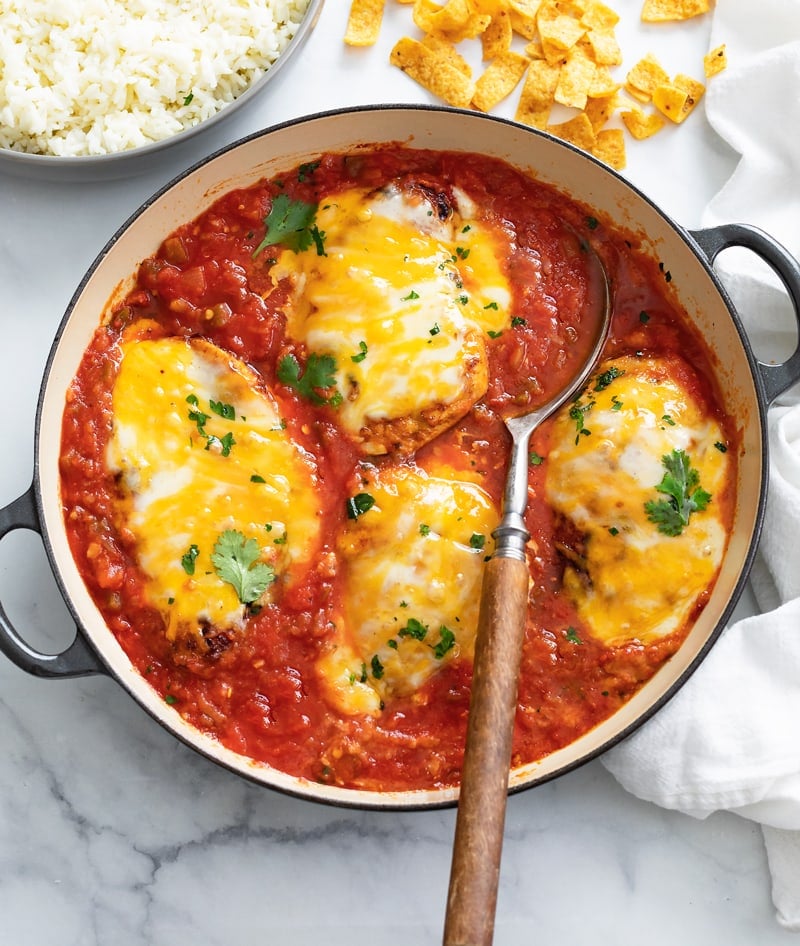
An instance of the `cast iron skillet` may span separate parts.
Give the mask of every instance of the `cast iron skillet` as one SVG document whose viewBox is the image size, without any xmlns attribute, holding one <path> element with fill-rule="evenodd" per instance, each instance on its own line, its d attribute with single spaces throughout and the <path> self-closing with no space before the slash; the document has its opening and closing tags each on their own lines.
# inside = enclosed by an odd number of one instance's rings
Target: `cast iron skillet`
<svg viewBox="0 0 800 946">
<path fill-rule="evenodd" d="M 744 247 L 766 261 L 785 285 L 800 324 L 800 266 L 772 237 L 750 226 L 733 224 L 691 232 L 680 227 L 621 176 L 582 151 L 538 131 L 494 116 L 436 106 L 386 105 L 323 112 L 278 125 L 238 141 L 194 165 L 150 198 L 115 234 L 88 270 L 66 310 L 51 349 L 37 407 L 33 481 L 28 491 L 0 511 L 0 539 L 19 527 L 40 533 L 52 571 L 78 628 L 74 642 L 61 653 L 44 654 L 31 647 L 10 621 L 0 602 L 0 649 L 23 670 L 40 677 L 63 678 L 100 673 L 111 675 L 164 727 L 208 758 L 262 785 L 315 801 L 361 808 L 410 809 L 450 806 L 457 802 L 458 788 L 408 792 L 366 792 L 307 782 L 237 755 L 187 724 L 137 673 L 102 619 L 83 584 L 68 547 L 59 500 L 58 448 L 65 391 L 106 305 L 124 291 L 139 261 L 154 251 L 176 224 L 193 218 L 225 192 L 313 159 L 324 151 L 351 151 L 386 142 L 443 150 L 479 151 L 525 169 L 591 209 L 599 218 L 631 235 L 670 275 L 669 290 L 709 342 L 716 356 L 715 375 L 726 404 L 741 426 L 736 517 L 721 571 L 709 600 L 677 654 L 618 712 L 564 749 L 512 771 L 508 789 L 517 791 L 556 777 L 597 756 L 639 726 L 672 696 L 701 662 L 730 617 L 746 581 L 761 530 L 767 487 L 767 408 L 778 396 L 800 378 L 800 345 L 779 365 L 757 361 L 734 307 L 711 265 L 726 247 Z"/>
</svg>

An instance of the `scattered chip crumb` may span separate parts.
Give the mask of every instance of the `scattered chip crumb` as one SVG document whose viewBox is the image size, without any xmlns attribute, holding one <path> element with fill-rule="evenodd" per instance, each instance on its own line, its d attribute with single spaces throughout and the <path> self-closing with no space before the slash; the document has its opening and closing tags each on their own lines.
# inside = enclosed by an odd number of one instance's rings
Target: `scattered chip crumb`
<svg viewBox="0 0 800 946">
<path fill-rule="evenodd" d="M 642 22 L 653 23 L 686 20 L 702 14 L 708 12 L 710 8 L 709 0 L 645 0 L 641 14 Z"/>
<path fill-rule="evenodd" d="M 601 0 L 396 0 L 411 7 L 411 26 L 421 31 L 421 37 L 403 36 L 390 51 L 390 62 L 446 105 L 488 112 L 516 92 L 515 121 L 550 133 L 590 153 L 616 170 L 626 167 L 625 133 L 636 140 L 649 139 L 668 124 L 679 125 L 689 116 L 705 92 L 705 84 L 685 74 L 672 75 L 653 52 L 646 55 L 620 76 L 616 73 L 624 62 L 616 31 L 621 15 Z M 368 45 L 376 43 L 387 0 L 352 0 L 345 41 L 350 45 Z M 640 19 L 647 23 L 681 21 L 709 11 L 710 0 L 643 0 Z M 704 78 L 708 79 L 727 67 L 725 44 L 712 49 L 703 59 Z M 478 55 L 462 56 L 471 41 Z M 619 98 L 622 88 L 629 98 Z"/>
<path fill-rule="evenodd" d="M 725 69 L 727 65 L 727 61 L 726 44 L 721 44 L 708 52 L 704 58 L 704 71 L 706 78 L 710 78 L 716 75 Z"/>
</svg>

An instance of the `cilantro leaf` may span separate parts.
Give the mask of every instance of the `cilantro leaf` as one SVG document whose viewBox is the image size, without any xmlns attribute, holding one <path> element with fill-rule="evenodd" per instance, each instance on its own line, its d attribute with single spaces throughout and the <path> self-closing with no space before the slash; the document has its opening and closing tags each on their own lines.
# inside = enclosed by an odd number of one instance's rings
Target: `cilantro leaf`
<svg viewBox="0 0 800 946">
<path fill-rule="evenodd" d="M 274 199 L 270 210 L 265 219 L 266 232 L 262 241 L 253 253 L 253 259 L 266 247 L 279 244 L 296 253 L 302 252 L 316 242 L 319 256 L 325 254 L 320 252 L 324 236 L 315 225 L 316 215 L 318 205 L 314 203 L 307 203 L 301 200 L 293 200 L 285 194 L 279 194 Z"/>
<path fill-rule="evenodd" d="M 699 473 L 691 464 L 689 457 L 683 449 L 676 449 L 661 458 L 666 471 L 661 481 L 655 488 L 660 492 L 668 496 L 667 500 L 653 500 L 645 503 L 645 510 L 650 521 L 657 525 L 659 532 L 669 536 L 678 536 L 689 523 L 692 512 L 705 510 L 712 496 L 699 486 Z"/>
<path fill-rule="evenodd" d="M 405 626 L 398 631 L 398 636 L 403 637 L 409 637 L 420 641 L 424 639 L 428 631 L 428 627 L 418 620 L 414 618 L 410 618 Z"/>
<path fill-rule="evenodd" d="M 440 660 L 455 646 L 455 635 L 450 629 L 443 625 L 440 628 L 440 640 L 433 649 L 435 657 Z"/>
<path fill-rule="evenodd" d="M 254 538 L 247 539 L 239 530 L 226 530 L 220 534 L 215 544 L 211 557 L 212 564 L 219 578 L 233 586 L 241 603 L 250 604 L 257 600 L 275 578 L 274 569 L 265 562 L 259 561 L 260 549 Z"/>
<path fill-rule="evenodd" d="M 346 501 L 346 510 L 348 518 L 354 520 L 361 516 L 374 506 L 375 500 L 373 496 L 365 492 L 361 492 L 352 497 L 349 497 Z"/>
<path fill-rule="evenodd" d="M 342 399 L 341 393 L 337 390 L 329 398 L 319 394 L 319 390 L 325 390 L 335 386 L 336 362 L 332 356 L 312 353 L 308 358 L 302 375 L 299 363 L 294 355 L 289 354 L 280 359 L 277 368 L 278 380 L 297 391 L 300 395 L 316 405 L 328 404 L 335 407 L 341 403 Z"/>
</svg>

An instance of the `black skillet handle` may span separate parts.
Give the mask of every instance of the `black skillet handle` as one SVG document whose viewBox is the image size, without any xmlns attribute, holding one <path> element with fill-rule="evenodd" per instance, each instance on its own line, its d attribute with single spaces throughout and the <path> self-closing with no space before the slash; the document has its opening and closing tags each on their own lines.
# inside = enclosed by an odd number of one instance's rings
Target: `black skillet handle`
<svg viewBox="0 0 800 946">
<path fill-rule="evenodd" d="M 737 246 L 749 249 L 765 261 L 781 280 L 791 300 L 798 325 L 800 330 L 800 264 L 781 244 L 764 231 L 746 224 L 728 224 L 697 231 L 689 231 L 711 264 L 721 251 L 727 248 Z M 758 361 L 758 370 L 763 382 L 767 404 L 771 402 L 800 379 L 800 340 L 793 353 L 782 364 L 769 364 Z"/>
<path fill-rule="evenodd" d="M 65 678 L 108 673 L 77 628 L 75 638 L 69 647 L 61 653 L 52 655 L 40 653 L 27 644 L 11 623 L 0 600 L 0 650 L 19 667 L 32 675 L 44 678 Z M 16 528 L 27 528 L 43 535 L 32 486 L 26 493 L 0 511 L 0 540 Z"/>
</svg>

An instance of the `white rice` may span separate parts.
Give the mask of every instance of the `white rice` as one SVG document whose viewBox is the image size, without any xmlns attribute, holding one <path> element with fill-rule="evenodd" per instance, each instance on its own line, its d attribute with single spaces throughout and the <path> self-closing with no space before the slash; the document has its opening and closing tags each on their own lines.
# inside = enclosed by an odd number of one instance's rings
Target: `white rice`
<svg viewBox="0 0 800 946">
<path fill-rule="evenodd" d="M 0 0 L 0 147 L 24 152 L 64 156 L 93 155 L 123 151 L 163 139 L 210 117 L 244 91 L 272 65 L 294 35 L 311 0 Z"/>
</svg>

